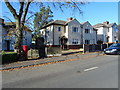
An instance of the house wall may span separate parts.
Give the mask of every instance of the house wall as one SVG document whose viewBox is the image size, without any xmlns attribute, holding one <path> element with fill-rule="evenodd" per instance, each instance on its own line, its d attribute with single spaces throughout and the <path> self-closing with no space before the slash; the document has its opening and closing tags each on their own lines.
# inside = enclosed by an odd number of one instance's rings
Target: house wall
<svg viewBox="0 0 120 90">
<path fill-rule="evenodd" d="M 109 31 L 108 35 L 110 38 L 109 37 L 109 42 L 115 42 L 113 41 L 118 40 L 117 33 L 117 28 L 116 24 L 114 25 L 110 28 L 109 29 L 110 33 Z M 116 40 L 115 38 L 116 36 Z"/>
<path fill-rule="evenodd" d="M 65 34 L 64 33 L 65 27 L 61 25 L 54 25 L 54 45 L 60 45 L 60 37 L 64 36 Z M 61 31 L 58 31 L 58 28 L 61 27 Z"/>
<path fill-rule="evenodd" d="M 76 20 L 72 20 L 74 21 L 69 22 L 67 27 L 65 28 L 67 28 L 66 31 L 67 31 L 66 36 L 68 35 L 68 43 L 66 44 L 71 45 L 77 45 L 72 43 L 73 39 L 78 39 L 78 45 L 81 44 L 81 27 L 80 23 Z M 73 27 L 78 27 L 78 32 L 72 32 Z"/>
<path fill-rule="evenodd" d="M 97 33 L 98 37 L 97 35 L 98 39 L 97 40 L 101 39 L 105 44 L 107 41 L 107 33 L 108 35 L 107 31 L 108 33 L 108 28 L 106 27 L 101 27 L 99 28 L 95 28 L 98 29 Z M 101 37 L 102 36 L 104 37 Z"/>
<path fill-rule="evenodd" d="M 97 42 L 99 40 L 103 41 L 104 39 L 104 38 L 103 34 L 98 34 L 97 37 Z"/>
<path fill-rule="evenodd" d="M 96 44 L 96 31 L 94 31 L 92 25 L 91 24 L 87 22 L 88 23 L 83 24 L 83 30 L 82 28 L 83 34 L 83 44 L 85 44 L 85 40 L 90 40 L 90 44 Z M 90 33 L 85 33 L 85 29 L 90 29 Z"/>
<path fill-rule="evenodd" d="M 101 28 L 95 28 L 98 30 L 97 33 L 98 35 L 103 34 L 103 27 L 99 27 Z"/>
<path fill-rule="evenodd" d="M 66 25 L 65 28 L 66 32 L 65 33 L 66 38 L 68 38 L 68 33 L 69 35 L 68 31 L 69 27 L 68 29 L 68 25 Z"/>
<path fill-rule="evenodd" d="M 49 31 L 49 33 L 47 33 L 47 39 L 48 45 L 52 45 L 53 43 L 53 25 L 52 25 L 48 27 L 47 26 L 47 31 Z M 45 34 L 44 33 L 44 35 L 45 35 Z"/>
</svg>

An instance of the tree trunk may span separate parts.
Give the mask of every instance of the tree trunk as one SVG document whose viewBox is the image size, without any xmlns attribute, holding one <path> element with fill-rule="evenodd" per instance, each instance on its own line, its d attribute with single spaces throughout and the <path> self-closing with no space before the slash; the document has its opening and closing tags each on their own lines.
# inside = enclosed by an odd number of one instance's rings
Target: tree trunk
<svg viewBox="0 0 120 90">
<path fill-rule="evenodd" d="M 21 20 L 16 20 L 16 38 L 14 47 L 15 49 L 14 48 L 15 52 L 17 52 L 20 57 L 22 53 L 22 45 L 21 47 L 22 43 L 22 35 L 23 37 L 22 32 L 22 27 L 20 21 Z"/>
</svg>

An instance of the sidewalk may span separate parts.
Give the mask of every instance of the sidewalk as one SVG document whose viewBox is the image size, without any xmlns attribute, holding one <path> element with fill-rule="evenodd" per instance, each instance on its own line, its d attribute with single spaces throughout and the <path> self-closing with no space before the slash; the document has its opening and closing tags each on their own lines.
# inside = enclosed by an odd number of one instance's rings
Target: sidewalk
<svg viewBox="0 0 120 90">
<path fill-rule="evenodd" d="M 56 63 L 60 62 L 69 61 L 83 59 L 91 57 L 91 58 L 94 57 L 101 55 L 103 55 L 103 54 L 98 52 L 94 52 L 92 53 L 86 53 L 84 54 L 78 53 L 67 55 L 63 55 L 58 57 L 54 57 L 41 59 L 34 60 L 20 61 L 8 64 L 2 65 L 2 68 L 0 68 L 0 71 L 5 70 L 14 69 L 28 67 L 38 65 L 44 65 L 42 64 L 46 65 L 44 64 Z"/>
</svg>

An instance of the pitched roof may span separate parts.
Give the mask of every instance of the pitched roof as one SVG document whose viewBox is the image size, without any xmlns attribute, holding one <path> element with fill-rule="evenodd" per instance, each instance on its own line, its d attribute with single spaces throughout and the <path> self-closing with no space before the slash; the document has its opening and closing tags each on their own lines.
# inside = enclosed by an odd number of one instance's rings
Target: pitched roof
<svg viewBox="0 0 120 90">
<path fill-rule="evenodd" d="M 69 21 L 58 20 L 52 21 L 50 22 L 46 25 L 41 28 L 44 28 L 50 25 L 64 25 L 65 26 L 66 25 L 70 22 L 74 20 L 76 19 L 74 19 Z"/>
<path fill-rule="evenodd" d="M 97 23 L 99 24 L 93 25 L 94 28 L 105 27 L 112 27 L 115 23 L 106 24 L 102 23 Z"/>
<path fill-rule="evenodd" d="M 54 21 L 53 21 L 47 24 L 48 25 L 52 24 L 56 24 L 65 25 L 66 21 L 60 20 L 56 20 Z"/>
<path fill-rule="evenodd" d="M 115 23 L 112 23 L 107 25 L 108 27 L 112 27 Z"/>
<path fill-rule="evenodd" d="M 100 23 L 97 24 L 92 26 L 95 28 L 104 27 L 108 27 L 104 24 Z"/>
<path fill-rule="evenodd" d="M 10 26 L 14 26 L 15 27 L 16 26 L 16 22 L 4 22 L 5 26 L 6 27 Z M 25 31 L 34 32 L 27 27 L 27 26 L 24 26 L 24 29 Z"/>
<path fill-rule="evenodd" d="M 83 25 L 84 24 L 88 22 L 88 21 L 85 22 L 79 23 Z"/>
</svg>

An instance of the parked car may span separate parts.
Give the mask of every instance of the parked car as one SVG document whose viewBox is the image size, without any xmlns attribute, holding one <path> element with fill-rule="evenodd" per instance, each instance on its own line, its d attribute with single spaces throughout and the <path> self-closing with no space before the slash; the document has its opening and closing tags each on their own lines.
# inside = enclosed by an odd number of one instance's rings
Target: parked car
<svg viewBox="0 0 120 90">
<path fill-rule="evenodd" d="M 105 50 L 104 48 L 104 53 L 107 54 L 116 54 L 120 55 L 120 43 L 117 43 L 113 44 L 107 48 Z"/>
</svg>

